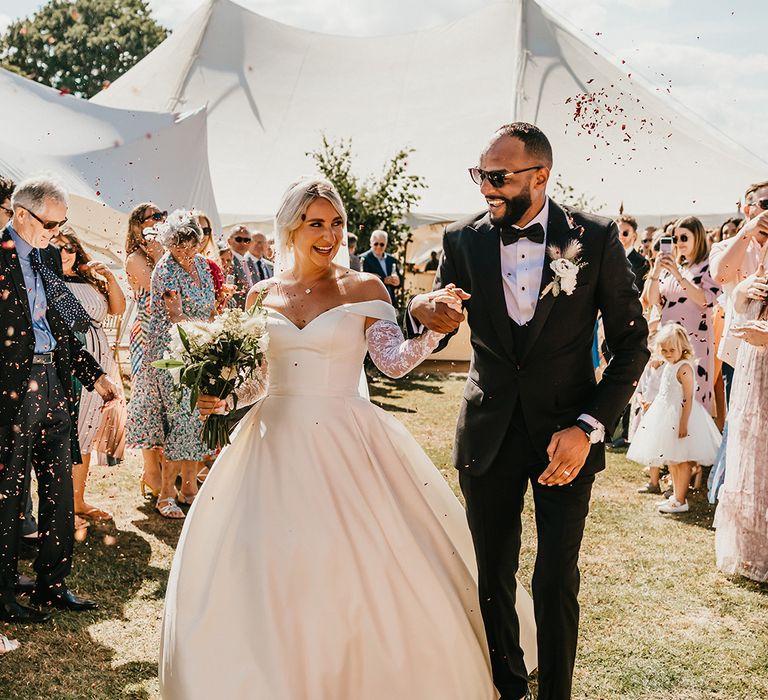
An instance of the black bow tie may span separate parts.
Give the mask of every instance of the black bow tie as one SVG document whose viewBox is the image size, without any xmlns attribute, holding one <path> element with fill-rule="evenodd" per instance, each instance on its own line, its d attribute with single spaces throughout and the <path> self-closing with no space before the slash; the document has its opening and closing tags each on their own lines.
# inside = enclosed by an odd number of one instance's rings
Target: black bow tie
<svg viewBox="0 0 768 700">
<path fill-rule="evenodd" d="M 518 242 L 522 238 L 526 238 L 535 243 L 543 244 L 545 239 L 545 231 L 540 223 L 535 223 L 523 229 L 511 227 L 507 228 L 502 228 L 500 232 L 501 240 L 504 246 Z"/>
</svg>

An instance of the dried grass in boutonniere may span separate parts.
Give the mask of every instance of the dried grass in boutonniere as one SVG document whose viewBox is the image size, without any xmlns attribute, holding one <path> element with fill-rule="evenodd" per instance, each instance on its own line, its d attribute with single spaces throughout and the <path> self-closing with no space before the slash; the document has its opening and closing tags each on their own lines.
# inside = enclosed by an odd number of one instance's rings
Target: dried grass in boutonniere
<svg viewBox="0 0 768 700">
<path fill-rule="evenodd" d="M 567 295 L 572 295 L 576 287 L 579 270 L 587 264 L 580 260 L 582 249 L 581 243 L 575 240 L 570 240 L 563 251 L 559 246 L 551 245 L 547 247 L 547 252 L 552 261 L 550 267 L 554 273 L 554 278 L 542 291 L 540 298 L 551 292 L 554 297 L 558 296 L 561 291 Z"/>
</svg>

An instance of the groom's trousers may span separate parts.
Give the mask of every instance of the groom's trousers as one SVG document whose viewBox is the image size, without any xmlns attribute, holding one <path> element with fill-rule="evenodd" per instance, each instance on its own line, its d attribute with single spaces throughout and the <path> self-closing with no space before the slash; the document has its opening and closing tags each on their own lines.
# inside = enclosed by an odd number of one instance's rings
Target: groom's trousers
<svg viewBox="0 0 768 700">
<path fill-rule="evenodd" d="M 580 476 L 566 486 L 540 486 L 536 480 L 547 465 L 546 456 L 536 452 L 528 436 L 519 407 L 498 456 L 488 471 L 478 477 L 461 472 L 460 482 L 467 506 L 467 514 L 477 556 L 480 605 L 488 639 L 494 682 L 503 700 L 511 700 L 524 697 L 527 690 L 527 674 L 519 642 L 520 632 L 516 610 L 516 581 L 521 543 L 521 516 L 528 483 L 532 485 L 537 533 L 537 551 L 532 583 L 532 592 L 537 628 L 539 700 L 569 700 L 576 653 L 579 616 L 578 596 L 580 577 L 578 567 L 578 558 L 595 475 Z"/>
</svg>

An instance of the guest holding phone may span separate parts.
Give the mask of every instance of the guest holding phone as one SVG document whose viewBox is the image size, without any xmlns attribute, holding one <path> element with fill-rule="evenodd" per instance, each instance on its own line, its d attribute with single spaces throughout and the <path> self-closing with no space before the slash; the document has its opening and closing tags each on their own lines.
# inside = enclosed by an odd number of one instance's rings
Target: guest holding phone
<svg viewBox="0 0 768 700">
<path fill-rule="evenodd" d="M 689 335 L 696 359 L 696 389 L 695 398 L 712 413 L 714 367 L 714 339 L 711 313 L 721 289 L 710 275 L 706 234 L 701 221 L 695 217 L 689 216 L 675 221 L 673 236 L 660 238 L 660 250 L 651 272 L 648 296 L 650 303 L 661 309 L 660 324 L 680 323 Z"/>
</svg>

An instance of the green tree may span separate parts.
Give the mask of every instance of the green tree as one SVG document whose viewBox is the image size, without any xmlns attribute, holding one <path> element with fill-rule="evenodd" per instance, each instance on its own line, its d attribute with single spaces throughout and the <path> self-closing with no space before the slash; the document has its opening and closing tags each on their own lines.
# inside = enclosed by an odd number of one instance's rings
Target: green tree
<svg viewBox="0 0 768 700">
<path fill-rule="evenodd" d="M 411 229 L 406 220 L 408 214 L 421 199 L 420 191 L 426 187 L 424 177 L 408 174 L 408 161 L 413 149 L 402 149 L 386 164 L 380 176 L 368 175 L 362 179 L 353 173 L 353 151 L 351 139 L 342 139 L 337 142 L 332 142 L 323 134 L 320 149 L 306 154 L 313 159 L 318 170 L 337 187 L 347 210 L 350 231 L 358 235 L 358 251 L 366 250 L 370 244 L 370 234 L 377 229 L 384 229 L 389 235 L 389 251 L 398 257 L 401 273 L 404 269 L 407 246 L 411 241 Z M 400 290 L 401 300 L 404 292 L 401 286 Z"/>
<path fill-rule="evenodd" d="M 154 20 L 145 0 L 51 0 L 30 18 L 19 20 L 11 24 L 0 39 L 0 65 L 36 81 L 88 99 L 125 72 L 165 39 L 168 32 Z"/>
</svg>

